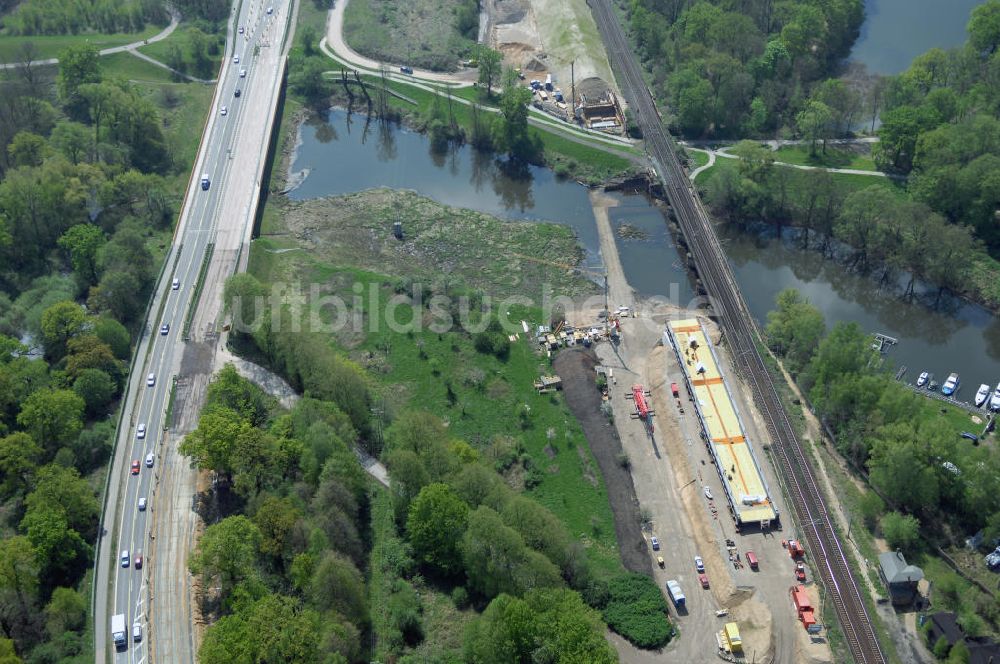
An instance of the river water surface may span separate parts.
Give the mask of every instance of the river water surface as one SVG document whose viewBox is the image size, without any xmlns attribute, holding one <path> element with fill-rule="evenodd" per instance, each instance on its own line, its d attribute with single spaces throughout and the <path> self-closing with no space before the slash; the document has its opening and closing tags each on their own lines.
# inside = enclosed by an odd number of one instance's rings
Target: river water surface
<svg viewBox="0 0 1000 664">
<path fill-rule="evenodd" d="M 866 18 L 849 59 L 865 64 L 869 72 L 881 74 L 895 74 L 906 70 L 915 57 L 934 47 L 946 49 L 962 45 L 966 39 L 966 26 L 972 9 L 983 0 L 866 0 L 865 5 Z"/>
<path fill-rule="evenodd" d="M 332 110 L 326 120 L 303 125 L 291 171 L 309 173 L 289 197 L 300 199 L 342 194 L 380 186 L 411 189 L 445 204 L 471 208 L 509 219 L 546 220 L 571 226 L 587 253 L 587 266 L 598 267 L 601 261 L 595 219 L 586 188 L 570 180 L 560 180 L 548 169 L 533 167 L 511 174 L 491 157 L 462 146 L 444 155 L 433 154 L 426 136 L 401 128 L 381 129 L 373 123 L 365 132 L 363 115 L 350 120 L 346 111 Z M 901 340 L 887 355 L 891 363 L 908 368 L 911 381 L 921 369 L 931 371 L 941 382 L 952 370 L 961 373 L 962 386 L 959 396 L 970 400 L 979 384 L 1000 382 L 1000 321 L 985 309 L 946 296 L 936 303 L 935 292 L 924 292 L 913 302 L 903 302 L 895 289 L 879 287 L 871 277 L 854 274 L 836 262 L 822 259 L 817 253 L 796 248 L 794 242 L 722 229 L 724 245 L 751 312 L 762 324 L 782 288 L 795 287 L 823 312 L 829 325 L 841 320 L 856 321 L 869 333 L 881 332 Z M 612 225 L 617 231 L 627 224 L 634 240 L 615 237 L 628 282 L 643 296 L 664 296 L 680 306 L 688 306 L 694 293 L 660 209 L 640 195 L 613 194 L 619 205 L 608 210 Z"/>
</svg>

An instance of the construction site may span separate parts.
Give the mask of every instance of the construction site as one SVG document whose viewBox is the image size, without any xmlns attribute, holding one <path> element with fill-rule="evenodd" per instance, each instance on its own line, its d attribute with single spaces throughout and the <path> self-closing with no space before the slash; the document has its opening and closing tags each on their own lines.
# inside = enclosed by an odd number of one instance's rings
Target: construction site
<svg viewBox="0 0 1000 664">
<path fill-rule="evenodd" d="M 563 121 L 572 122 L 593 130 L 620 135 L 626 130 L 624 108 L 600 36 L 586 0 L 483 0 L 481 19 L 481 41 L 502 52 L 505 65 L 519 70 L 524 85 L 530 86 L 535 107 Z"/>
<path fill-rule="evenodd" d="M 670 661 L 706 661 L 706 651 L 730 661 L 823 663 L 834 661 L 822 631 L 822 602 L 800 541 L 780 519 L 781 512 L 770 487 L 777 481 L 772 466 L 758 456 L 757 446 L 766 444 L 766 431 L 748 388 L 736 374 L 715 322 L 703 310 L 687 311 L 668 303 L 638 298 L 625 278 L 606 207 L 615 202 L 598 192 L 592 193 L 604 269 L 583 271 L 605 287 L 603 295 L 549 323 L 521 323 L 524 334 L 511 336 L 534 344 L 539 354 L 551 362 L 551 369 L 541 370 L 534 387 L 541 392 L 560 391 L 583 427 L 606 484 L 623 562 L 629 570 L 653 576 L 672 605 L 671 616 L 682 634 L 664 650 Z M 611 636 L 624 662 L 655 662 L 662 657 Z"/>
</svg>

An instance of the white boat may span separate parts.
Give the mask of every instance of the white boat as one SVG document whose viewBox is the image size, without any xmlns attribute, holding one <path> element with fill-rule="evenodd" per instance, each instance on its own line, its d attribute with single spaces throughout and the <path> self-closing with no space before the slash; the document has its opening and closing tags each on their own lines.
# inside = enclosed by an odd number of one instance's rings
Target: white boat
<svg viewBox="0 0 1000 664">
<path fill-rule="evenodd" d="M 951 373 L 941 388 L 941 393 L 946 396 L 951 396 L 957 391 L 960 382 L 958 373 Z"/>
<path fill-rule="evenodd" d="M 927 383 L 929 379 L 929 373 L 925 371 L 920 373 L 916 382 L 917 387 L 924 387 Z"/>
<path fill-rule="evenodd" d="M 974 402 L 975 406 L 980 407 L 986 402 L 990 395 L 991 389 L 989 385 L 985 384 L 981 384 L 975 396 Z"/>
<path fill-rule="evenodd" d="M 991 398 L 990 404 L 990 408 L 995 411 L 1000 411 L 1000 384 L 998 384 L 994 393 Z"/>
</svg>

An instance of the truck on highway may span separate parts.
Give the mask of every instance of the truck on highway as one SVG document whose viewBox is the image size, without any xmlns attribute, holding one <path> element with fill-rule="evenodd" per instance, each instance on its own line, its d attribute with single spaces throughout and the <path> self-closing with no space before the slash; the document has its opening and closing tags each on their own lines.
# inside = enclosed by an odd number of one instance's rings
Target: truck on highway
<svg viewBox="0 0 1000 664">
<path fill-rule="evenodd" d="M 122 649 L 126 647 L 127 643 L 127 638 L 126 623 L 124 614 L 117 614 L 112 616 L 111 623 L 111 635 L 116 649 Z"/>
<path fill-rule="evenodd" d="M 666 584 L 671 599 L 676 607 L 680 608 L 685 606 L 686 599 L 677 581 L 675 580 L 669 580 Z"/>
</svg>

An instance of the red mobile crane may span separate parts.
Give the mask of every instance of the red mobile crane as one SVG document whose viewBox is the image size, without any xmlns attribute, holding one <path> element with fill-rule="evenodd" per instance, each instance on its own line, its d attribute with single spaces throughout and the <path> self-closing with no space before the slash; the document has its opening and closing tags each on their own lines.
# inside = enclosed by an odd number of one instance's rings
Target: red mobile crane
<svg viewBox="0 0 1000 664">
<path fill-rule="evenodd" d="M 641 419 L 647 423 L 652 433 L 653 427 L 651 417 L 655 414 L 646 398 L 651 394 L 649 391 L 645 390 L 643 386 L 639 384 L 634 384 L 631 389 L 631 394 L 626 395 L 626 398 L 633 400 L 635 405 L 635 410 L 631 417 L 634 419 Z"/>
</svg>

